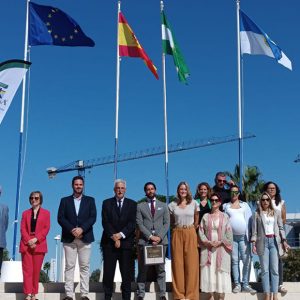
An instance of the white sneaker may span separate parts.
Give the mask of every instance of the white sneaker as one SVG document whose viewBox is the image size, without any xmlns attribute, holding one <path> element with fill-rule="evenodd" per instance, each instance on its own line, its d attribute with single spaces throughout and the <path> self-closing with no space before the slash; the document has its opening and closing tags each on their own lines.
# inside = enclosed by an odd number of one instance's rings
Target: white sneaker
<svg viewBox="0 0 300 300">
<path fill-rule="evenodd" d="M 232 291 L 233 293 L 237 293 L 241 292 L 241 285 L 237 284 L 236 284 L 233 289 Z"/>
<path fill-rule="evenodd" d="M 283 293 L 284 293 L 284 294 L 288 292 L 286 288 L 282 285 L 280 285 L 278 289 L 278 292 Z"/>
</svg>

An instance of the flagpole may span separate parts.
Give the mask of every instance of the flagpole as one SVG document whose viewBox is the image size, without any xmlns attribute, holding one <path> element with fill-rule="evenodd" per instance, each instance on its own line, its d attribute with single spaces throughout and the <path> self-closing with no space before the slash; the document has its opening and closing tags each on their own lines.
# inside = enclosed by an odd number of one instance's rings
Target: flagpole
<svg viewBox="0 0 300 300">
<path fill-rule="evenodd" d="M 17 235 L 18 219 L 19 211 L 20 197 L 21 185 L 22 177 L 21 179 L 22 167 L 23 144 L 24 119 L 25 104 L 26 84 L 26 73 L 23 78 L 22 89 L 21 115 L 20 123 L 19 146 L 18 168 L 17 179 L 16 197 L 15 208 L 14 228 L 13 241 L 12 258 L 15 262 L 16 258 L 16 245 Z M 24 57 L 24 61 L 27 61 L 28 51 L 28 34 L 29 12 L 29 4 L 30 0 L 26 0 L 26 17 L 25 34 Z"/>
<path fill-rule="evenodd" d="M 238 123 L 239 151 L 239 176 L 240 180 L 239 185 L 240 190 L 242 191 L 243 187 L 243 134 L 242 103 L 242 96 L 241 89 L 242 91 L 241 82 L 241 53 L 240 48 L 241 50 L 240 41 L 240 20 L 239 16 L 240 6 L 240 0 L 236 0 L 237 25 L 237 56 L 238 78 Z"/>
<path fill-rule="evenodd" d="M 119 94 L 120 74 L 120 65 L 119 46 L 119 14 L 121 10 L 121 1 L 118 1 L 118 8 L 117 27 L 117 57 L 116 76 L 116 111 L 115 130 L 115 137 L 114 156 L 114 180 L 116 180 L 118 175 L 117 171 L 118 151 L 118 132 L 119 112 Z"/>
<path fill-rule="evenodd" d="M 165 174 L 166 194 L 166 203 L 169 204 L 169 187 L 168 166 L 168 135 L 167 108 L 167 103 L 166 82 L 166 77 L 165 58 L 165 54 L 163 50 L 162 53 L 162 60 L 163 80 L 163 97 L 164 117 L 164 127 L 165 147 Z M 171 258 L 170 243 L 170 229 L 168 232 L 168 239 L 169 243 L 168 252 L 168 257 Z M 164 3 L 162 0 L 160 3 L 161 13 L 163 12 L 164 8 Z M 163 39 L 163 34 L 162 37 Z"/>
</svg>

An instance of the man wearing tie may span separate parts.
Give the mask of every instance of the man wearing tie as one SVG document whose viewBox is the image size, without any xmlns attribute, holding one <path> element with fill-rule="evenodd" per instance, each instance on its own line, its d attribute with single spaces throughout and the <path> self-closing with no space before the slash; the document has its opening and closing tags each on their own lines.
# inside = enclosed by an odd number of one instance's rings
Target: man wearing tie
<svg viewBox="0 0 300 300">
<path fill-rule="evenodd" d="M 125 197 L 126 187 L 126 182 L 121 179 L 117 179 L 114 184 L 114 197 L 103 201 L 102 210 L 102 217 L 103 233 L 101 241 L 101 245 L 103 256 L 103 285 L 105 296 L 105 300 L 110 300 L 113 292 L 113 283 L 116 265 L 118 260 L 122 279 L 122 283 L 121 287 L 122 291 L 122 299 L 129 300 L 131 293 L 131 282 L 134 277 L 134 251 L 133 253 L 136 222 L 136 202 Z"/>
<path fill-rule="evenodd" d="M 138 275 L 137 282 L 138 288 L 137 292 L 138 300 L 142 300 L 145 296 L 145 284 L 148 267 L 144 263 L 144 255 L 143 246 L 148 245 L 164 245 L 164 251 L 166 252 L 168 241 L 167 233 L 170 225 L 170 217 L 168 208 L 166 204 L 156 199 L 156 185 L 152 182 L 147 182 L 144 186 L 144 191 L 146 195 L 146 200 L 138 204 L 137 209 L 136 221 L 140 234 L 138 243 L 139 247 Z M 159 285 L 159 295 L 161 300 L 165 300 L 166 286 L 166 282 L 165 263 L 155 265 L 158 287 Z"/>
<path fill-rule="evenodd" d="M 91 250 L 91 243 L 94 241 L 93 226 L 96 221 L 96 210 L 95 199 L 83 194 L 84 184 L 84 179 L 80 176 L 75 176 L 72 180 L 73 195 L 62 198 L 60 204 L 58 212 L 58 222 L 62 228 L 62 241 L 65 254 L 65 290 L 66 296 L 63 300 L 73 300 L 74 292 L 74 273 L 77 256 L 78 258 L 80 273 L 80 286 L 81 300 L 89 300 L 88 296 L 89 290 L 89 274 Z"/>
</svg>

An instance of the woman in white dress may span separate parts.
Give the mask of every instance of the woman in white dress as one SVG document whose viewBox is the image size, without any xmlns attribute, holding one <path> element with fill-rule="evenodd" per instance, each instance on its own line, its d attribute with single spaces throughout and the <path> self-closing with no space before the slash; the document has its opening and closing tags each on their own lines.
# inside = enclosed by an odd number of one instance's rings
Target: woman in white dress
<svg viewBox="0 0 300 300">
<path fill-rule="evenodd" d="M 220 207 L 222 203 L 221 197 L 217 193 L 213 193 L 210 198 L 212 208 L 211 212 L 204 215 L 201 221 L 199 231 L 201 254 L 201 260 L 200 264 L 201 268 L 201 283 L 200 283 L 202 292 L 211 294 L 209 300 L 214 300 L 214 293 L 218 294 L 219 299 L 225 299 L 225 293 L 231 293 L 231 277 L 230 273 L 231 267 L 232 235 L 232 230 L 230 225 L 229 218 L 227 215 L 220 211 Z"/>
</svg>

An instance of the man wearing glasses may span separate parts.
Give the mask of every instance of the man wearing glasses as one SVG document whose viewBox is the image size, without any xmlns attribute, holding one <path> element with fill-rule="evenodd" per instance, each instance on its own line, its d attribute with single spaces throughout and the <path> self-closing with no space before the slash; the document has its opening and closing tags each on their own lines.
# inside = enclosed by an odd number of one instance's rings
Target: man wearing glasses
<svg viewBox="0 0 300 300">
<path fill-rule="evenodd" d="M 226 178 L 226 174 L 223 172 L 217 172 L 215 176 L 215 186 L 213 187 L 213 191 L 214 193 L 218 193 L 221 197 L 223 203 L 227 203 L 231 201 L 230 190 L 227 188 L 226 190 L 226 186 L 230 186 L 229 187 L 235 184 L 232 180 L 231 180 L 227 182 Z"/>
</svg>

